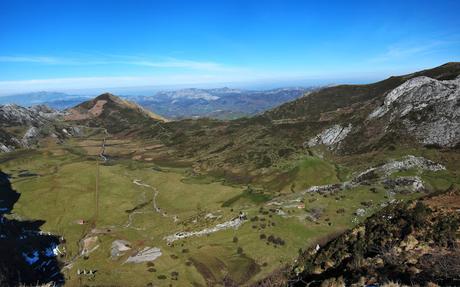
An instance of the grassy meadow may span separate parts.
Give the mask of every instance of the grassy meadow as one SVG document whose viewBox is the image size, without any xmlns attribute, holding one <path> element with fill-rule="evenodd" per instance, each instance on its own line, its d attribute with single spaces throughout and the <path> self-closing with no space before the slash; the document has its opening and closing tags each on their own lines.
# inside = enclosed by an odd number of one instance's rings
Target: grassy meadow
<svg viewBox="0 0 460 287">
<path fill-rule="evenodd" d="M 32 151 L 20 151 L 0 156 L 1 169 L 12 176 L 11 182 L 21 196 L 10 216 L 25 219 L 40 219 L 45 221 L 41 230 L 62 236 L 65 240 L 61 247 L 66 252 L 62 259 L 67 286 L 196 286 L 219 285 L 225 280 L 231 280 L 239 285 L 246 285 L 295 260 L 300 249 L 318 243 L 360 222 L 391 199 L 408 199 L 419 197 L 420 193 L 390 195 L 382 186 L 361 186 L 327 195 L 302 193 L 308 187 L 339 182 L 349 179 L 352 173 L 361 170 L 364 166 L 354 166 L 345 161 L 338 165 L 326 156 L 306 156 L 281 168 L 279 173 L 255 186 L 229 184 L 224 180 L 191 173 L 187 165 L 163 166 L 148 157 L 160 147 L 154 145 L 109 139 L 106 152 L 110 159 L 105 163 L 97 161 L 101 138 L 96 137 L 91 139 L 74 139 L 62 145 L 44 143 L 40 149 Z M 235 218 L 241 213 L 245 213 L 248 219 L 237 229 L 230 228 L 200 237 L 189 237 L 168 245 L 164 237 L 182 231 L 198 231 Z M 441 189 L 458 180 L 457 175 L 447 171 L 425 172 L 421 175 L 433 189 Z M 146 247 L 159 247 L 163 254 L 153 262 L 125 263 L 126 259 Z M 114 240 L 127 240 L 132 248 L 120 257 L 111 258 L 111 247 Z M 78 270 L 96 270 L 95 276 L 76 275 Z M 96 214 L 96 181 L 98 181 L 99 205 Z M 366 212 L 360 216 L 355 215 L 359 208 Z M 81 256 L 83 246 L 91 251 Z M 417 171 L 407 171 L 402 175 L 413 175 Z M 282 191 L 274 193 L 270 190 L 274 187 Z M 154 202 L 161 211 L 154 209 Z"/>
</svg>

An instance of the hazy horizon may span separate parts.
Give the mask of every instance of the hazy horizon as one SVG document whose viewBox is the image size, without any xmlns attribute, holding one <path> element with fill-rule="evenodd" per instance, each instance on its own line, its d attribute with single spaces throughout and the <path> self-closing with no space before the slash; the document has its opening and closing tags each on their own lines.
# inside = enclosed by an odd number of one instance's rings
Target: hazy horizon
<svg viewBox="0 0 460 287">
<path fill-rule="evenodd" d="M 174 91 L 186 89 L 213 89 L 226 88 L 246 90 L 270 90 L 283 88 L 329 86 L 343 84 L 365 84 L 386 79 L 384 78 L 376 78 L 374 79 L 344 79 L 332 81 L 326 79 L 316 80 L 304 80 L 279 82 L 275 81 L 253 82 L 238 82 L 216 83 L 181 84 L 173 85 L 154 85 L 136 86 L 102 87 L 67 89 L 28 89 L 20 91 L 4 92 L 0 91 L 0 97 L 5 97 L 25 94 L 45 92 L 52 93 L 60 93 L 80 95 L 84 96 L 89 95 L 96 95 L 108 92 L 109 93 L 121 95 L 140 95 L 145 96 L 164 91 Z"/>
</svg>

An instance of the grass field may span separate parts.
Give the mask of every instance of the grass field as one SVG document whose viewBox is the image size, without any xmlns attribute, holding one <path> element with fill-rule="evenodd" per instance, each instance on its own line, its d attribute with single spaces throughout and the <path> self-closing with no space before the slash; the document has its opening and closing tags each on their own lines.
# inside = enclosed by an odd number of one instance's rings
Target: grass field
<svg viewBox="0 0 460 287">
<path fill-rule="evenodd" d="M 41 229 L 64 237 L 66 254 L 61 260 L 66 264 L 64 270 L 67 286 L 168 286 L 195 286 L 218 285 L 229 278 L 239 285 L 244 285 L 264 277 L 269 273 L 296 258 L 300 249 L 353 226 L 378 209 L 389 200 L 387 192 L 380 186 L 361 186 L 329 195 L 300 193 L 309 186 L 335 183 L 348 179 L 354 167 L 336 166 L 326 159 L 313 156 L 301 159 L 288 169 L 289 175 L 281 178 L 289 183 L 282 193 L 272 194 L 262 186 L 252 187 L 230 185 L 206 176 L 190 176 L 189 168 L 158 166 L 144 156 L 142 161 L 133 159 L 139 152 L 140 145 L 123 141 L 108 141 L 107 154 L 113 157 L 106 163 L 99 163 L 99 176 L 98 181 L 99 203 L 97 217 L 95 196 L 97 167 L 96 157 L 101 138 L 68 141 L 65 145 L 45 145 L 38 151 L 22 151 L 0 156 L 1 170 L 12 175 L 12 185 L 21 195 L 11 215 L 25 219 L 42 219 L 46 222 Z M 238 216 L 243 211 L 248 219 L 237 229 L 227 229 L 199 237 L 190 237 L 168 245 L 164 237 L 182 231 L 199 231 L 227 221 Z M 146 247 L 159 247 L 163 254 L 153 262 L 125 263 L 127 258 Z M 447 171 L 426 173 L 421 176 L 434 188 L 446 188 L 456 177 Z M 119 257 L 111 258 L 112 242 L 119 239 L 130 242 L 131 249 Z M 77 269 L 98 270 L 93 276 L 77 275 Z M 405 195 L 396 194 L 394 199 L 410 199 L 421 195 L 416 193 Z M 158 147 L 143 145 L 141 153 L 151 153 Z M 360 207 L 366 210 L 362 217 L 355 214 Z M 92 252 L 81 255 L 83 244 Z M 320 214 L 314 221 L 309 216 L 315 211 Z M 269 204 L 274 201 L 282 202 L 282 208 Z M 276 244 L 267 238 L 280 238 Z M 28 170 L 30 176 L 18 176 Z M 160 211 L 155 210 L 154 202 Z"/>
</svg>

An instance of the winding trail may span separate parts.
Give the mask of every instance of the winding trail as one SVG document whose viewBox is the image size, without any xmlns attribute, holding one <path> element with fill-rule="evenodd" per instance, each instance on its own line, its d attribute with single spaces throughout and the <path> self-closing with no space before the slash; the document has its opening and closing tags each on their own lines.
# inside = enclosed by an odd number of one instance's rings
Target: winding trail
<svg viewBox="0 0 460 287">
<path fill-rule="evenodd" d="M 153 197 L 152 202 L 153 206 L 153 210 L 162 216 L 166 218 L 172 218 L 173 221 L 176 222 L 178 221 L 178 216 L 174 215 L 174 216 L 169 215 L 160 208 L 157 203 L 157 197 L 159 193 L 158 189 L 147 184 L 138 179 L 134 179 L 132 182 L 136 185 L 145 188 L 151 189 L 153 193 Z M 129 217 L 129 221 L 126 227 L 130 227 L 132 223 L 132 218 L 135 214 L 139 214 L 146 213 L 149 211 L 135 211 L 131 213 Z M 145 192 L 144 194 L 144 200 L 145 198 Z"/>
<path fill-rule="evenodd" d="M 170 244 L 177 240 L 185 239 L 186 238 L 196 236 L 201 236 L 217 232 L 223 230 L 231 228 L 237 229 L 241 225 L 247 221 L 246 215 L 242 212 L 240 215 L 232 219 L 222 223 L 216 225 L 212 227 L 197 231 L 185 232 L 177 232 L 174 234 L 164 237 L 168 244 Z M 155 188 L 135 178 L 132 183 L 138 186 L 151 189 L 153 192 L 153 209 L 162 216 L 168 218 L 172 218 L 175 222 L 179 221 L 177 216 L 171 216 L 162 211 L 161 208 L 158 207 L 156 199 L 159 193 L 158 189 Z M 129 221 L 126 227 L 130 227 L 132 223 L 132 218 L 134 214 L 145 213 L 147 212 L 137 212 L 136 211 L 130 214 Z"/>
</svg>

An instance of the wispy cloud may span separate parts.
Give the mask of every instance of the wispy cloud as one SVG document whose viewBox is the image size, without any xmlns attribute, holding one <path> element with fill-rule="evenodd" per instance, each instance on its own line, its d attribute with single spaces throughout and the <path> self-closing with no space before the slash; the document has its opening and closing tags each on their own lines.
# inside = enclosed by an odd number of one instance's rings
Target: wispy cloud
<svg viewBox="0 0 460 287">
<path fill-rule="evenodd" d="M 224 65 L 214 62 L 200 61 L 184 60 L 173 58 L 168 58 L 167 60 L 161 61 L 138 60 L 119 62 L 125 64 L 162 68 L 182 68 L 202 70 L 220 70 L 225 69 Z"/>
<path fill-rule="evenodd" d="M 453 41 L 433 40 L 435 41 L 420 43 L 396 43 L 392 45 L 388 46 L 384 52 L 370 59 L 370 63 L 381 63 L 395 61 L 431 54 L 437 52 L 438 50 L 453 44 L 458 44 L 458 41 Z"/>
<path fill-rule="evenodd" d="M 141 77 L 131 76 L 105 77 L 86 77 L 64 78 L 35 79 L 27 80 L 0 81 L 0 95 L 42 90 L 61 91 L 76 89 L 94 89 L 101 88 L 106 89 L 126 87 L 157 86 L 166 86 L 187 85 L 204 84 L 234 81 L 243 81 L 244 77 L 225 76 L 214 74 L 198 73 L 200 74 L 179 74 Z"/>
<path fill-rule="evenodd" d="M 217 71 L 226 71 L 240 69 L 236 67 L 229 67 L 220 63 L 209 61 L 200 61 L 185 59 L 180 59 L 168 57 L 157 60 L 153 60 L 147 57 L 115 55 L 102 55 L 96 56 L 92 55 L 83 57 L 66 57 L 44 56 L 11 56 L 0 56 L 0 63 L 27 63 L 49 65 L 82 66 L 80 65 L 121 65 L 140 66 L 164 69 L 187 69 L 194 70 Z"/>
<path fill-rule="evenodd" d="M 0 56 L 0 62 L 8 63 L 32 63 L 51 64 L 55 64 L 61 62 L 61 60 L 57 58 L 52 57 L 40 56 Z"/>
</svg>

